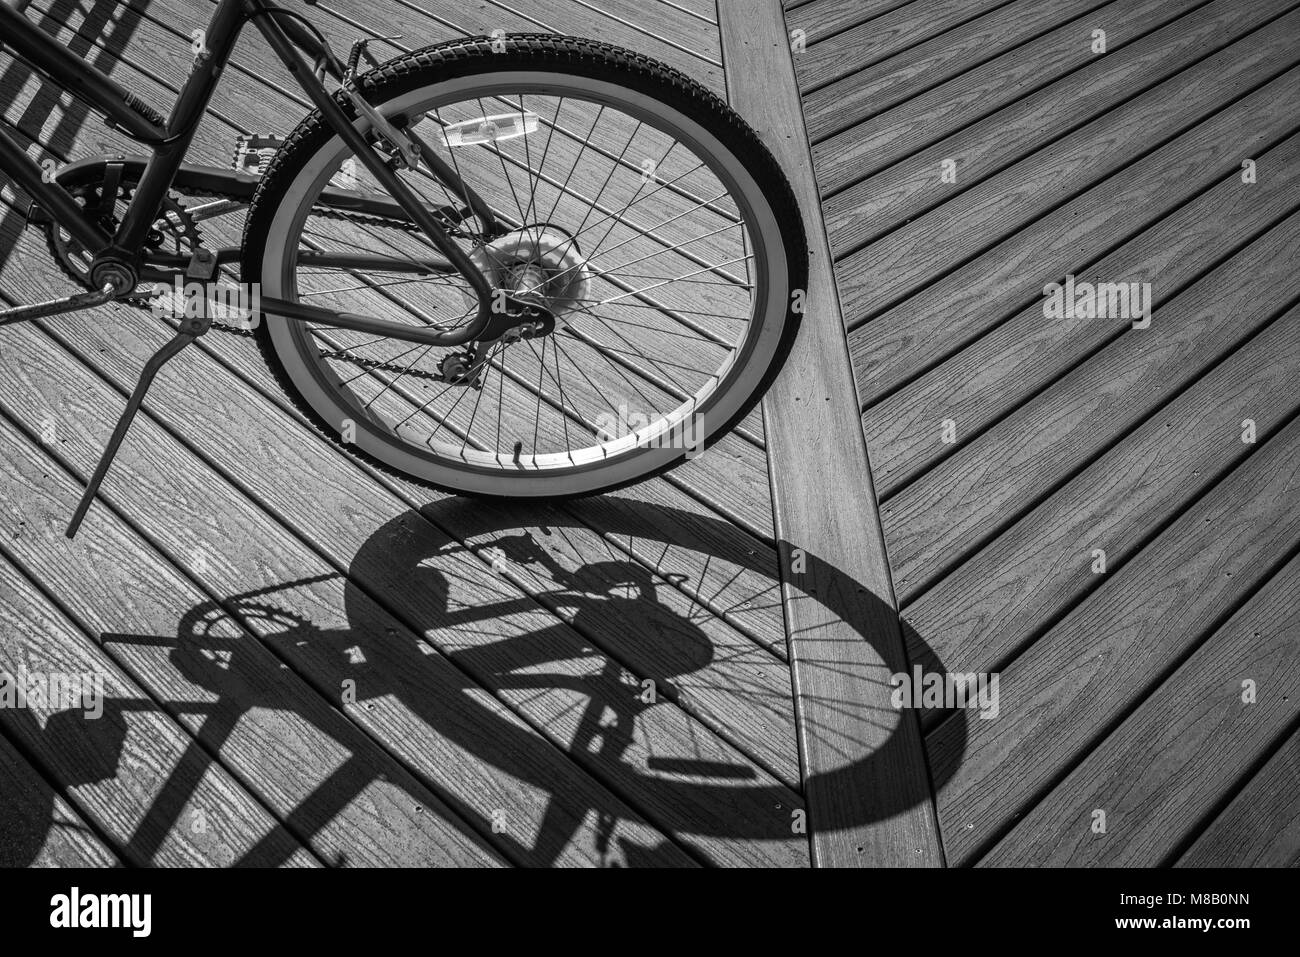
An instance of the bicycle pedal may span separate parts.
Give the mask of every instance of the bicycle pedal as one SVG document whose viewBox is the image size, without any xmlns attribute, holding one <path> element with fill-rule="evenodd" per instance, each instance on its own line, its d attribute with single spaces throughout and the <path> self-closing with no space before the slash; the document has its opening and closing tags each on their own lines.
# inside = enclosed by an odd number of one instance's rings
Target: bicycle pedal
<svg viewBox="0 0 1300 957">
<path fill-rule="evenodd" d="M 106 284 L 101 290 L 78 293 L 58 299 L 0 310 L 0 325 L 8 325 L 20 322 L 94 307 L 106 303 L 114 298 L 114 287 Z"/>
</svg>

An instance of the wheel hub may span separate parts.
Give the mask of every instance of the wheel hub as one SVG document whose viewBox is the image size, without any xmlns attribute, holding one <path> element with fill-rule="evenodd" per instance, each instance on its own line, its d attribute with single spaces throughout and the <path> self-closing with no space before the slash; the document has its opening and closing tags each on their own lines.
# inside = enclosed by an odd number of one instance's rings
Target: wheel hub
<svg viewBox="0 0 1300 957">
<path fill-rule="evenodd" d="M 501 289 L 518 298 L 531 300 L 550 311 L 559 322 L 567 314 L 583 309 L 589 294 L 591 279 L 590 269 L 575 239 L 557 227 L 549 225 L 534 225 L 512 231 L 473 251 L 469 256 L 494 289 Z"/>
</svg>

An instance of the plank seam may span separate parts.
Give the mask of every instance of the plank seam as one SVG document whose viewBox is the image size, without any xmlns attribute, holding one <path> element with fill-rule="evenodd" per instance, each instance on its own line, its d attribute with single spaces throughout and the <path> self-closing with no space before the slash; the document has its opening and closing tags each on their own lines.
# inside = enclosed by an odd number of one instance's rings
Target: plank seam
<svg viewBox="0 0 1300 957">
<path fill-rule="evenodd" d="M 1053 24 L 1013 45 L 969 65 L 953 74 L 934 81 L 886 107 L 856 117 L 845 125 L 835 127 L 809 140 L 814 147 L 859 125 L 870 121 L 892 110 L 904 105 L 936 88 L 970 73 L 1003 56 L 1014 53 L 1022 47 L 1035 42 L 1067 25 L 1091 15 L 1098 10 L 1120 0 L 1100 0 L 1095 5 L 1081 12 L 1071 19 Z M 889 63 L 888 59 L 880 62 L 877 66 Z M 940 38 L 941 34 L 923 43 Z M 805 94 L 812 91 L 800 91 Z"/>
<path fill-rule="evenodd" d="M 1121 433 L 1101 446 L 1069 471 L 1059 476 L 1043 491 L 1013 511 L 1001 515 L 988 531 L 928 574 L 908 597 L 899 603 L 903 613 L 954 571 L 1061 490 L 1106 455 L 1117 448 L 1132 435 L 1222 366 L 1299 304 L 1300 296 L 1295 296 L 1263 320 L 1261 324 L 1244 338 L 1210 361 L 1202 370 Z M 1118 340 L 1129 330 L 1124 330 L 1089 355 L 1076 369 Z M 1056 381 L 1067 377 L 1067 372 Z"/>
<path fill-rule="evenodd" d="M 917 366 L 917 371 L 905 380 L 881 392 L 867 404 L 860 407 L 860 412 L 865 415 L 901 393 L 927 375 L 1011 321 L 1023 312 L 1042 300 L 1041 293 L 1031 298 L 1027 298 L 1008 308 L 1001 317 L 978 332 L 962 340 L 940 357 Z M 1229 182 L 1241 172 L 1237 169 L 1190 195 L 1153 219 L 1147 221 L 1132 231 L 1116 237 L 1114 241 L 1098 250 L 1095 255 L 1073 267 L 1076 272 L 1081 272 L 1116 254 L 1126 246 L 1139 240 L 1143 235 Z M 1295 126 L 1271 141 L 1257 154 L 1261 157 L 1278 148 L 1300 133 L 1300 126 Z M 882 498 L 887 500 L 912 481 L 894 487 Z M 1009 240 L 1004 239 L 986 251 L 986 255 Z M 891 311 L 906 303 L 910 296 L 886 311 Z M 1283 72 L 1295 70 L 1299 63 Z M 940 454 L 947 456 L 957 449 Z M 1021 230 L 1032 224 L 1026 222 Z"/>
<path fill-rule="evenodd" d="M 750 628 L 730 614 L 731 609 L 719 607 L 715 601 L 690 592 L 681 582 L 666 579 L 660 569 L 639 558 L 630 550 L 613 540 L 618 551 L 650 570 L 664 586 L 670 587 L 687 598 L 705 607 L 718 618 L 743 634 L 778 660 L 785 662 L 786 658 L 774 650 Z M 659 477 L 685 495 L 769 548 L 775 549 L 775 540 L 744 517 L 702 490 L 698 490 L 675 476 L 666 475 Z M 208 114 L 242 132 L 251 131 L 210 107 Z M 200 347 L 245 381 L 250 381 L 236 368 L 224 362 L 207 344 L 200 342 Z M 267 86 L 294 99 L 293 95 L 248 71 L 236 62 L 236 68 Z M 44 150 L 67 163 L 69 156 L 62 151 L 33 140 Z M 765 447 L 745 430 L 737 430 L 736 434 L 760 450 Z M 115 54 L 116 60 L 142 73 L 144 69 L 123 54 Z M 600 530 L 580 518 L 565 506 L 561 510 L 584 526 L 600 534 Z M 180 33 L 145 14 L 144 18 L 180 37 Z M 388 486 L 381 475 L 366 468 L 367 475 Z M 175 92 L 170 84 L 155 76 L 155 83 Z M 28 141 L 32 139 L 26 132 L 14 127 L 15 131 Z M 0 202 L 13 209 L 13 204 L 0 197 Z M 283 409 L 283 403 L 263 393 Z M 0 116 L 0 122 L 10 124 L 6 118 Z"/>
<path fill-rule="evenodd" d="M 1155 866 L 1160 867 L 1173 867 L 1187 855 L 1195 845 L 1217 821 L 1231 804 L 1282 751 L 1300 731 L 1300 716 L 1297 716 L 1279 735 L 1242 774 L 1233 784 L 1222 791 L 1211 808 L 1202 816 L 1195 827 Z"/>
<path fill-rule="evenodd" d="M 1018 803 L 1016 811 L 971 850 L 966 859 L 975 867 L 1008 835 L 1023 815 L 1043 801 L 1055 789 L 1131 716 L 1135 713 L 1154 691 L 1173 678 L 1176 672 L 1270 581 L 1278 575 L 1290 561 L 1300 555 L 1300 543 L 1296 543 L 1272 564 L 1261 580 L 1236 600 L 1222 607 L 1197 638 L 1193 641 L 1157 675 L 1141 688 L 1136 689 L 1127 704 L 1116 712 L 1112 718 L 1100 727 L 1037 789 Z M 1278 430 L 1300 418 L 1300 413 L 1291 416 Z"/>
<path fill-rule="evenodd" d="M 115 842 L 93 816 L 88 815 L 72 796 L 70 787 L 59 781 L 40 758 L 0 722 L 0 736 L 29 768 L 50 790 L 70 807 L 89 832 L 120 865 L 129 866 L 120 853 Z M 0 553 L 0 560 L 6 561 L 18 576 L 22 578 L 39 593 L 44 594 L 37 582 L 21 567 L 9 561 L 4 555 Z M 52 819 L 51 830 L 56 825 Z M 61 615 L 63 610 L 55 608 Z"/>
<path fill-rule="evenodd" d="M 934 212 L 956 199 L 983 185 L 1017 165 L 1035 157 L 1089 126 L 1103 121 L 1109 114 L 1136 101 L 1236 44 L 1247 41 L 1256 30 L 1251 30 L 1170 74 L 1162 77 L 1109 105 L 1099 113 L 1087 117 L 1027 151 L 1008 158 L 1007 162 L 948 192 L 940 199 L 928 205 L 909 210 L 906 218 L 835 254 L 837 263 L 887 239 L 922 217 Z M 1118 174 L 1236 104 L 1294 69 L 1300 61 L 1297 57 L 1253 86 L 1234 94 L 1232 98 L 1174 131 L 1114 169 L 1091 185 L 1083 186 L 1056 202 L 1054 206 L 1026 221 L 1020 228 L 1034 223 L 1113 176 Z M 896 299 L 871 309 L 861 316 L 850 321 L 851 332 L 900 305 L 912 296 L 974 259 L 1006 241 L 1005 237 L 982 248 L 964 260 L 938 274 L 914 290 Z M 945 141 L 946 137 L 914 151 L 867 178 L 868 180 Z M 1267 29 L 1275 21 L 1271 20 L 1260 25 L 1257 30 Z M 1295 7 L 1273 19 L 1279 19 L 1295 12 Z M 1023 97 L 1006 107 L 1022 102 Z"/>
<path fill-rule="evenodd" d="M 97 642 L 93 630 L 55 594 L 51 592 L 16 554 L 0 538 L 0 557 L 17 570 L 36 591 L 116 668 L 123 672 L 157 708 L 157 714 L 169 723 L 182 738 L 201 750 L 210 765 L 222 768 L 232 785 L 239 788 L 251 801 L 290 835 L 300 848 L 325 867 L 325 862 L 264 800 L 262 795 L 251 789 L 242 779 L 243 775 L 232 768 L 204 742 L 176 719 L 148 686 L 138 681 L 117 657 Z M 34 448 L 41 449 L 50 462 L 68 472 L 66 466 L 57 455 L 42 446 L 20 421 L 16 420 L 4 405 L 0 403 L 0 418 L 25 437 Z M 94 817 L 70 794 L 56 788 L 90 823 Z M 116 855 L 124 860 L 127 848 L 120 846 L 116 840 L 103 833 L 103 838 Z"/>
<path fill-rule="evenodd" d="M 1107 580 L 1137 559 L 1166 531 L 1184 515 L 1210 496 L 1237 471 L 1247 466 L 1251 459 L 1267 445 L 1267 441 L 1255 445 L 1240 459 L 1223 467 L 1207 479 L 1207 484 L 1184 503 L 1181 510 L 1165 517 L 1146 534 L 1135 540 L 1128 557 L 1111 564 L 1108 555 L 1107 574 L 1101 581 L 1071 597 L 1068 602 L 1028 633 L 1024 639 L 1005 652 L 989 666 L 989 673 L 1003 672 L 1047 635 L 1076 609 L 1107 584 Z M 1269 436 L 1269 441 L 1300 416 L 1299 406 L 1289 416 L 1281 421 Z M 941 719 L 932 721 L 924 728 L 927 737 L 937 732 L 953 716 L 946 716 Z"/>
<path fill-rule="evenodd" d="M 1048 78 L 1040 85 L 1027 90 L 1014 100 L 991 109 L 977 116 L 930 141 L 920 144 L 907 155 L 855 177 L 851 180 L 822 195 L 822 200 L 826 202 L 884 172 L 922 151 L 936 146 L 980 124 L 1049 87 L 1081 71 L 1095 66 L 1100 60 L 1089 60 L 1056 76 Z M 1134 36 L 1126 42 L 1110 47 L 1104 57 L 1110 57 L 1159 31 L 1173 26 L 1186 17 L 1190 17 L 1217 0 L 1205 0 L 1200 4 L 1185 11 L 1172 19 L 1156 25 L 1146 32 Z M 1205 56 L 1210 56 L 1231 44 L 1234 40 L 1208 52 Z M 1294 8 L 1289 8 L 1276 16 L 1284 16 Z M 841 255 L 848 255 L 862 247 L 856 247 Z M 1260 24 L 1266 27 L 1271 20 Z M 989 175 L 995 175 L 1000 169 Z M 963 74 L 953 79 L 960 79 Z"/>
<path fill-rule="evenodd" d="M 877 59 L 869 61 L 850 71 L 821 82 L 801 88 L 801 94 L 805 95 L 815 93 L 835 83 L 849 79 L 858 74 L 893 58 L 909 52 L 930 41 L 942 37 L 948 33 L 1008 6 L 1018 0 L 1004 0 L 996 5 L 957 22 L 935 33 L 920 38 Z M 865 24 L 879 17 L 871 17 L 842 31 L 820 38 L 809 45 L 809 50 L 819 44 Z"/>
</svg>

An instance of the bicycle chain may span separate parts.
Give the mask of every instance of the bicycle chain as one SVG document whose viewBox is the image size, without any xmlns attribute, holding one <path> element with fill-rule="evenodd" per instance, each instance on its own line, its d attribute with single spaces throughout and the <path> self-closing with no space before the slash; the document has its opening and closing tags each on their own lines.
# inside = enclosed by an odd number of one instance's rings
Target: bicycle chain
<svg viewBox="0 0 1300 957">
<path fill-rule="evenodd" d="M 315 207 L 320 215 L 331 219 L 376 225 L 384 225 L 415 234 L 422 232 L 417 224 L 405 223 L 384 217 L 360 213 L 342 211 L 325 207 Z M 321 352 L 321 358 L 339 358 L 359 366 L 383 371 L 404 372 L 408 377 L 429 378 L 439 382 L 444 381 L 437 375 L 353 356 L 344 355 L 341 350 L 330 353 Z M 211 329 L 244 338 L 254 338 L 253 330 L 212 320 L 209 324 Z M 186 193 L 192 197 L 210 199 L 239 199 L 232 195 L 210 190 L 191 190 Z M 129 296 L 118 300 L 142 308 L 150 308 L 151 300 L 145 297 Z"/>
<path fill-rule="evenodd" d="M 408 377 L 446 383 L 447 379 L 440 374 L 348 354 L 346 350 L 337 350 L 330 352 L 320 352 L 321 359 L 338 359 L 368 370 L 390 372 Z M 324 218 L 370 225 L 380 225 L 398 229 L 413 234 L 421 234 L 422 230 L 417 224 L 403 222 L 386 217 L 320 206 L 313 208 Z M 209 328 L 243 338 L 255 338 L 252 330 L 210 319 Z M 211 190 L 188 190 L 187 195 L 192 198 L 238 200 L 233 195 Z M 153 309 L 152 297 L 131 295 L 122 297 L 118 301 L 138 308 Z M 60 269 L 76 281 L 81 282 L 80 278 L 69 271 L 66 265 L 55 256 Z"/>
</svg>

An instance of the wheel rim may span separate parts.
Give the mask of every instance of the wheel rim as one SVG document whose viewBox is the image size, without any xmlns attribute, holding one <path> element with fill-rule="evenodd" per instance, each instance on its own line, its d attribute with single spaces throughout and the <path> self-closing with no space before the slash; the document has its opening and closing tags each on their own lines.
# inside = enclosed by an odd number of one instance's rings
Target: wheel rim
<svg viewBox="0 0 1300 957">
<path fill-rule="evenodd" d="M 356 445 L 385 463 L 443 486 L 491 494 L 578 494 L 654 472 L 690 453 L 737 415 L 771 362 L 785 319 L 787 269 L 777 222 L 748 170 L 703 124 L 670 106 L 615 84 L 536 70 L 459 78 L 395 96 L 380 106 L 385 115 L 425 115 L 416 131 L 503 215 L 508 247 L 522 236 L 549 233 L 554 261 L 526 281 L 546 289 L 546 303 L 560 315 L 560 328 L 539 340 L 505 345 L 482 362 L 482 389 L 432 382 L 417 373 L 436 371 L 450 353 L 267 316 L 268 330 L 287 373 L 317 412 Z M 313 213 L 313 199 L 338 175 L 349 150 L 334 136 L 299 169 L 271 223 L 262 273 L 264 293 L 420 324 L 462 319 L 470 310 L 463 280 L 411 279 L 358 283 L 356 275 L 336 270 L 328 281 L 303 261 L 312 250 L 343 252 L 363 244 Z M 508 115 L 512 105 L 520 128 L 537 116 L 535 132 L 483 144 L 458 146 L 454 139 L 481 117 Z M 462 227 L 461 246 L 478 262 L 512 268 L 476 231 Z M 403 257 L 425 259 L 431 250 L 422 238 L 384 234 L 382 244 Z M 456 199 L 426 176 L 418 191 L 433 205 L 452 206 Z M 574 292 L 573 275 L 588 271 L 588 285 Z"/>
</svg>

